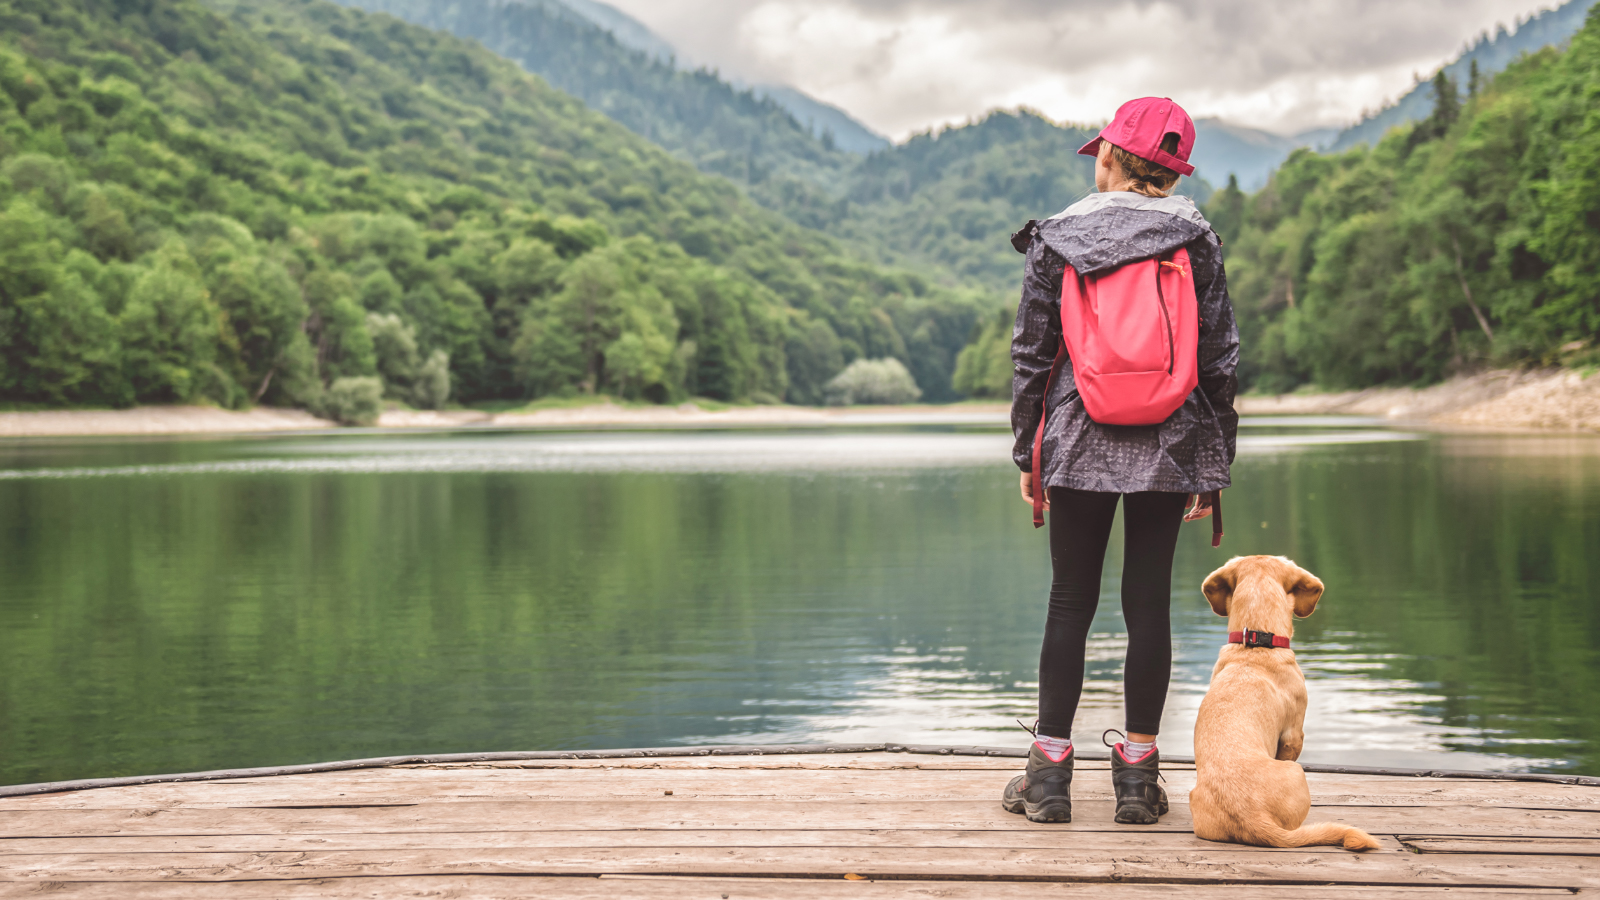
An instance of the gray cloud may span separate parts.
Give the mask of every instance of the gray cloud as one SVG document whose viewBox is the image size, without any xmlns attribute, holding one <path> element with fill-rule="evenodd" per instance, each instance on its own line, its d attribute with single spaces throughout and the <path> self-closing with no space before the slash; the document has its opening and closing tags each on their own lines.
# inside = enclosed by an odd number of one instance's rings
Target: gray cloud
<svg viewBox="0 0 1600 900">
<path fill-rule="evenodd" d="M 1344 123 L 1410 88 L 1412 72 L 1426 75 L 1476 34 L 1537 10 L 1537 0 L 1242 0 L 773 0 L 610 0 L 674 43 L 686 57 L 745 80 L 789 83 L 845 108 L 869 124 L 894 136 L 979 115 L 994 107 L 1027 104 L 1059 119 L 1091 121 L 1107 118 L 1121 99 L 1148 94 L 1172 95 L 1197 115 L 1220 115 L 1242 123 L 1284 131 Z"/>
</svg>

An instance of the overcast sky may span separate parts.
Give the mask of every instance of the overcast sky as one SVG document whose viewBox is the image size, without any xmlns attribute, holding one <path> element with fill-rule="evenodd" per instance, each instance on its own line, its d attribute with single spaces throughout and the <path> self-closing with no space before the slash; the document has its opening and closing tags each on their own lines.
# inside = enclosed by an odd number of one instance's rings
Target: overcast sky
<svg viewBox="0 0 1600 900">
<path fill-rule="evenodd" d="M 896 140 L 931 126 L 965 120 L 997 107 L 1031 106 L 1058 120 L 1103 121 L 1125 99 L 1146 95 L 1172 96 L 1196 116 L 1217 115 L 1239 123 L 1285 133 L 1347 123 L 1409 89 L 1414 73 L 1429 74 L 1479 32 L 1558 3 L 1533 0 L 1046 0 L 607 0 L 647 24 L 689 58 L 746 81 L 788 83 L 835 105 Z"/>
</svg>

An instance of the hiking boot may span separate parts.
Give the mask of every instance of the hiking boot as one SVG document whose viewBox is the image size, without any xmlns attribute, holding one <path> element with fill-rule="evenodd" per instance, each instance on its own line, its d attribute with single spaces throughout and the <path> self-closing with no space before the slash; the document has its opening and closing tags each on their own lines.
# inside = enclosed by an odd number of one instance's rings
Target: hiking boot
<svg viewBox="0 0 1600 900">
<path fill-rule="evenodd" d="M 1070 749 L 1060 762 L 1050 759 L 1038 745 L 1034 744 L 1030 749 L 1025 773 L 1011 780 L 1004 791 L 1002 805 L 1007 812 L 1025 814 L 1028 820 L 1039 823 L 1071 823 L 1071 806 L 1070 791 L 1076 749 Z"/>
<path fill-rule="evenodd" d="M 1135 762 L 1129 762 L 1123 755 L 1123 743 L 1117 743 L 1111 754 L 1112 775 L 1116 801 L 1115 823 L 1123 824 L 1152 825 L 1169 810 L 1168 798 L 1163 788 L 1158 784 L 1159 772 L 1159 751 L 1155 748 Z"/>
</svg>

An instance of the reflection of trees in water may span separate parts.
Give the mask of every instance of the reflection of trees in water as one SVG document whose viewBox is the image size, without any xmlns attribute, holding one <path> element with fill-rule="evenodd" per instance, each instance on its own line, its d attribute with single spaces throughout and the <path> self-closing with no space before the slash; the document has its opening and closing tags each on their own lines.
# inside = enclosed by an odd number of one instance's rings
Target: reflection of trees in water
<svg viewBox="0 0 1600 900">
<path fill-rule="evenodd" d="M 1004 463 L 991 470 L 781 474 L 229 474 L 0 481 L 0 630 L 9 636 L 0 671 L 0 782 L 293 762 L 410 752 L 654 745 L 730 734 L 802 740 L 805 727 L 931 727 L 1009 718 L 1034 679 L 1049 574 L 1043 534 L 1032 530 Z M 1299 626 L 1297 641 L 1341 645 L 1379 664 L 1362 685 L 1420 685 L 1425 694 L 1389 698 L 1442 723 L 1439 732 L 1465 749 L 1536 758 L 1576 757 L 1582 771 L 1600 771 L 1595 709 L 1597 621 L 1589 558 L 1600 541 L 1600 455 L 1484 452 L 1478 438 L 1338 447 L 1241 458 L 1228 497 L 1229 533 L 1222 552 L 1211 550 L 1204 527 L 1186 529 L 1176 562 L 1174 614 L 1181 654 L 1172 709 L 1187 709 L 1209 666 L 1215 620 L 1198 597 L 1199 581 L 1230 554 L 1289 554 L 1328 583 L 1327 603 Z M 1116 596 L 1121 559 L 1118 533 L 1107 560 L 1104 588 L 1086 727 L 1113 713 L 1120 661 Z M 163 444 L 164 462 L 235 458 L 238 444 Z M 95 464 L 154 461 L 148 446 L 129 445 L 120 461 L 91 450 Z M 1519 452 L 1551 446 L 1511 438 Z"/>
<path fill-rule="evenodd" d="M 13 527 L 0 533 L 1 580 L 14 586 L 0 611 L 16 648 L 0 665 L 1 782 L 491 747 L 542 748 L 660 744 L 684 734 L 729 732 L 719 717 L 765 698 L 827 706 L 809 687 L 825 681 L 842 693 L 879 670 L 859 659 L 945 629 L 954 605 L 1023 594 L 1015 559 L 957 558 L 975 548 L 964 531 L 1012 512 L 1020 535 L 1026 518 L 981 470 L 976 473 L 864 476 L 478 475 L 233 475 L 16 481 L 0 484 Z M 984 616 L 987 644 L 1034 624 Z M 1035 647 L 1016 661 L 1031 672 Z"/>
</svg>

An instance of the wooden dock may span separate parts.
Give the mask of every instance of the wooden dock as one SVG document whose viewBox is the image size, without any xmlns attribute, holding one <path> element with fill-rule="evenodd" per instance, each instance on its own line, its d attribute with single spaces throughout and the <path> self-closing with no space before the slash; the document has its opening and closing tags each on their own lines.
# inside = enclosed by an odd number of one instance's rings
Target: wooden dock
<svg viewBox="0 0 1600 900">
<path fill-rule="evenodd" d="M 1205 842 L 1192 836 L 1186 798 L 1195 777 L 1191 766 L 1166 765 L 1172 812 L 1156 827 L 1113 825 L 1107 762 L 1079 761 L 1072 825 L 1037 825 L 1000 810 L 999 792 L 1022 762 L 1008 757 L 879 752 L 448 762 L 97 788 L 0 798 L 0 898 L 600 898 L 637 897 L 649 900 L 788 899 L 1182 897 L 1187 899 L 1600 897 L 1600 786 L 1458 778 L 1312 774 L 1313 819 L 1354 823 L 1378 836 L 1384 849 L 1363 855 L 1332 848 L 1274 850 Z"/>
</svg>

